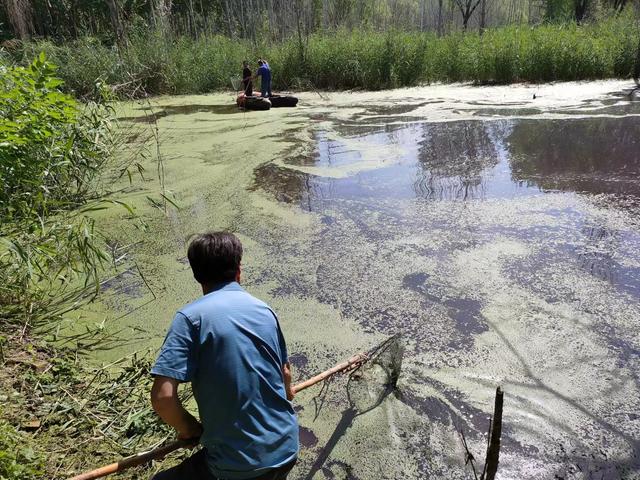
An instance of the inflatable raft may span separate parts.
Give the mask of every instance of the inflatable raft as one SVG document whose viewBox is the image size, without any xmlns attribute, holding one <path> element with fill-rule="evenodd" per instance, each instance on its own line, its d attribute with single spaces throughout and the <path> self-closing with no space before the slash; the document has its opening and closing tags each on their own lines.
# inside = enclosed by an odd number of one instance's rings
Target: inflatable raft
<svg viewBox="0 0 640 480">
<path fill-rule="evenodd" d="M 237 97 L 236 103 L 239 107 L 248 110 L 269 110 L 272 105 L 269 99 L 260 97 L 259 95 L 247 96 L 243 93 Z"/>
<path fill-rule="evenodd" d="M 242 92 L 237 98 L 237 103 L 238 107 L 250 110 L 267 110 L 271 108 L 288 107 L 295 107 L 298 102 L 298 98 L 293 96 L 276 95 L 266 98 L 261 97 L 260 93 L 254 92 L 253 96 L 247 96 Z"/>
<path fill-rule="evenodd" d="M 293 96 L 273 95 L 269 98 L 273 108 L 284 107 L 295 107 L 298 102 L 298 98 Z"/>
</svg>

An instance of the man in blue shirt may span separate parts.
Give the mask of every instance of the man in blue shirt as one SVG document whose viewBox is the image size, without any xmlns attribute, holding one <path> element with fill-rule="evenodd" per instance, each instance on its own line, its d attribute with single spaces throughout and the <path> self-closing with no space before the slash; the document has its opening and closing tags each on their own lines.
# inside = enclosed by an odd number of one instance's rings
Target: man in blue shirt
<svg viewBox="0 0 640 480">
<path fill-rule="evenodd" d="M 202 286 L 203 296 L 179 310 L 175 316 L 156 362 L 151 371 L 155 378 L 151 394 L 152 406 L 162 419 L 177 430 L 178 438 L 198 440 L 204 448 L 177 466 L 156 475 L 154 480 L 201 479 L 211 480 L 226 479 L 284 480 L 296 461 L 298 450 L 298 425 L 291 402 L 293 395 L 286 345 L 276 315 L 266 304 L 247 293 L 240 285 L 242 246 L 238 238 L 226 231 L 197 235 L 188 246 L 188 258 L 195 278 Z M 201 423 L 183 407 L 177 394 L 180 382 L 191 382 Z"/>
<path fill-rule="evenodd" d="M 269 66 L 267 62 L 260 59 L 258 62 L 259 67 L 256 72 L 255 79 L 259 76 L 261 77 L 261 96 L 266 98 L 272 96 L 271 87 L 271 71 Z"/>
</svg>

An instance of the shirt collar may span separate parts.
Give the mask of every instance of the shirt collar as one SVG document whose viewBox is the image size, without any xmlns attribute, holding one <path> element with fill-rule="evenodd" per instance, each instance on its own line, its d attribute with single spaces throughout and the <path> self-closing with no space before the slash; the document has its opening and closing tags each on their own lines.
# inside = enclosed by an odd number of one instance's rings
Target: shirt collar
<svg viewBox="0 0 640 480">
<path fill-rule="evenodd" d="M 235 281 L 229 282 L 221 282 L 214 285 L 211 291 L 207 293 L 207 295 L 214 292 L 221 291 L 238 291 L 243 290 L 239 283 Z"/>
</svg>

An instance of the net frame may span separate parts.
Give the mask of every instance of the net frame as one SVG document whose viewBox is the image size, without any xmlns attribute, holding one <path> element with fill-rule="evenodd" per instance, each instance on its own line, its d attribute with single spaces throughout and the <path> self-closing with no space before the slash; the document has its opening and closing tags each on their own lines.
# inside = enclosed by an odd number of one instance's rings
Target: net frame
<svg viewBox="0 0 640 480">
<path fill-rule="evenodd" d="M 233 76 L 231 77 L 230 78 L 230 82 L 234 90 L 237 91 L 244 90 L 241 86 L 242 80 L 240 77 Z"/>
<path fill-rule="evenodd" d="M 348 400 L 351 408 L 360 414 L 365 413 L 379 406 L 386 397 L 396 389 L 401 372 L 404 350 L 401 334 L 395 334 L 365 354 L 365 359 L 350 371 L 346 387 Z"/>
</svg>

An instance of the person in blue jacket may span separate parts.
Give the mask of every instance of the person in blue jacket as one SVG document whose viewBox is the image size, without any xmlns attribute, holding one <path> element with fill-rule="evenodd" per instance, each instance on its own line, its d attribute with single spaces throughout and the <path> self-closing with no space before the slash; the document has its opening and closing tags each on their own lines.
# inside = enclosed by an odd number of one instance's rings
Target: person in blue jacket
<svg viewBox="0 0 640 480">
<path fill-rule="evenodd" d="M 258 62 L 258 68 L 254 77 L 255 80 L 259 75 L 261 78 L 261 96 L 266 98 L 272 96 L 271 85 L 271 71 L 269 66 L 267 62 L 261 59 Z"/>
<path fill-rule="evenodd" d="M 187 256 L 196 281 L 202 286 L 203 296 L 178 310 L 169 329 L 156 362 L 151 371 L 154 381 L 151 393 L 152 406 L 159 416 L 177 431 L 178 438 L 200 443 L 203 448 L 176 466 L 155 475 L 154 480 L 285 480 L 296 462 L 298 451 L 298 423 L 291 401 L 294 395 L 286 345 L 277 317 L 269 306 L 251 295 L 240 286 L 242 246 L 236 235 L 225 232 L 212 232 L 196 236 L 190 243 Z M 199 421 L 184 408 L 178 395 L 179 383 L 191 382 L 199 414 Z"/>
</svg>

